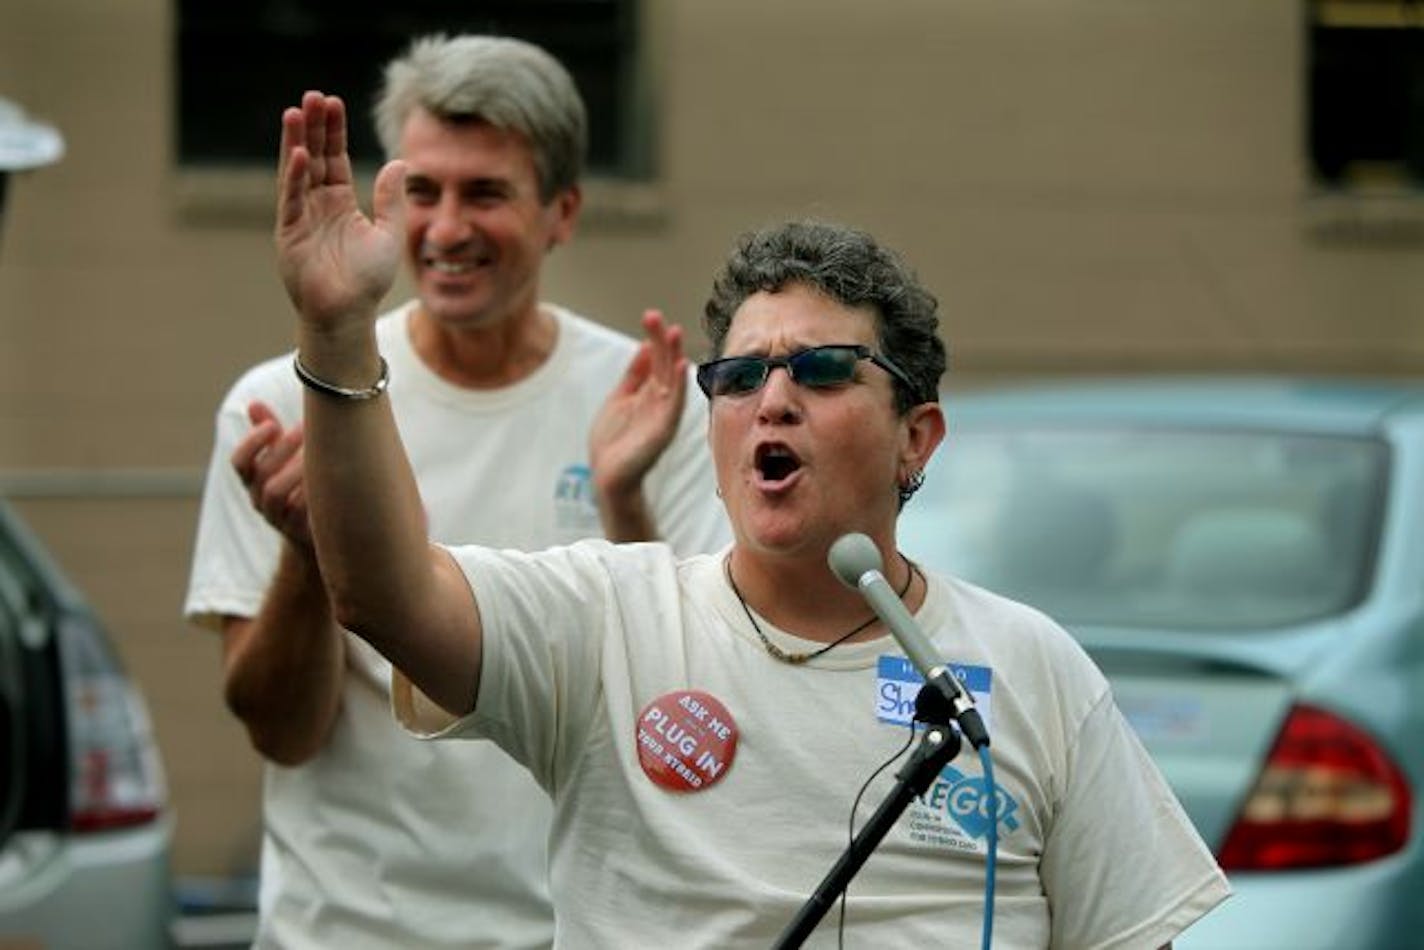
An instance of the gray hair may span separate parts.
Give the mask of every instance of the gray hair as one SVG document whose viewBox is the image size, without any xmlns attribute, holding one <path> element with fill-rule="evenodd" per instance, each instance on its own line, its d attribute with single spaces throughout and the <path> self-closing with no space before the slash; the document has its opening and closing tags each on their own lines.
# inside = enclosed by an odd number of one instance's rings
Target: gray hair
<svg viewBox="0 0 1424 950">
<path fill-rule="evenodd" d="M 377 133 L 388 158 L 398 157 L 401 132 L 413 109 L 423 109 L 442 121 L 460 122 L 477 121 L 522 135 L 532 151 L 542 200 L 547 203 L 557 194 L 578 184 L 587 150 L 587 119 L 585 106 L 569 74 L 553 56 L 535 45 L 514 38 L 476 35 L 447 36 L 435 35 L 416 39 L 406 52 L 386 65 L 383 83 L 373 110 Z"/>
<path fill-rule="evenodd" d="M 879 351 L 904 371 L 914 385 L 913 390 L 896 379 L 894 387 L 897 412 L 903 414 L 917 404 L 938 401 L 938 385 L 946 367 L 946 349 L 938 334 L 938 303 L 900 258 L 864 231 L 825 222 L 799 221 L 742 234 L 715 282 L 704 312 L 703 326 L 716 358 L 721 355 L 734 315 L 747 298 L 759 292 L 775 293 L 791 285 L 801 285 L 821 293 L 845 307 L 868 307 L 876 316 L 876 338 Z"/>
</svg>

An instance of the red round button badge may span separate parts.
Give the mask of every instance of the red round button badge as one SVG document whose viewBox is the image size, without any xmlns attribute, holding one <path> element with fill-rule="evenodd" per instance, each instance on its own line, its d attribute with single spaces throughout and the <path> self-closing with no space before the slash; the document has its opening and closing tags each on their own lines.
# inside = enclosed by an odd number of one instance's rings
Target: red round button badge
<svg viewBox="0 0 1424 950">
<path fill-rule="evenodd" d="M 638 718 L 636 740 L 640 764 L 646 775 L 659 786 L 674 792 L 693 792 L 705 790 L 722 779 L 730 769 L 735 755 L 738 737 L 736 724 L 723 704 L 708 693 L 695 690 L 678 690 L 659 696 L 645 706 Z"/>
</svg>

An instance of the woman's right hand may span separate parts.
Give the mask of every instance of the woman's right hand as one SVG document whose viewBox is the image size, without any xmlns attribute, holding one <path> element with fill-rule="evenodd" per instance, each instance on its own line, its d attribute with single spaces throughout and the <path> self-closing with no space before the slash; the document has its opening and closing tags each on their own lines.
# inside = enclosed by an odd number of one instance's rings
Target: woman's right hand
<svg viewBox="0 0 1424 950">
<path fill-rule="evenodd" d="M 280 276 L 307 329 L 323 335 L 342 335 L 347 329 L 367 333 L 380 301 L 392 286 L 401 259 L 404 164 L 390 161 L 378 174 L 374 189 L 372 218 L 364 216 L 357 201 L 347 143 L 345 107 L 340 98 L 309 90 L 300 105 L 283 112 L 275 238 Z"/>
</svg>

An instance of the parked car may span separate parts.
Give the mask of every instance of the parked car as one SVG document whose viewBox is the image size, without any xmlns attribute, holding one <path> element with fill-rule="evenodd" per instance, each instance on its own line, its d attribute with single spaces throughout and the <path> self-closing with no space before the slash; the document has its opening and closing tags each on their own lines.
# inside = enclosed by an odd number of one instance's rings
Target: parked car
<svg viewBox="0 0 1424 950">
<path fill-rule="evenodd" d="M 945 397 L 950 434 L 930 468 L 924 488 L 902 513 L 900 543 L 911 557 L 1039 607 L 1066 625 L 1108 675 L 1119 703 L 1231 878 L 1235 895 L 1176 943 L 1181 948 L 1399 948 L 1424 941 L 1424 837 L 1416 814 L 1424 781 L 1424 386 L 1271 379 L 1132 380 L 999 390 Z"/>
<path fill-rule="evenodd" d="M 172 827 L 164 780 L 146 709 L 133 683 L 125 675 L 98 618 L 12 509 L 0 500 L 0 945 L 149 950 L 168 946 L 174 907 L 168 862 Z"/>
</svg>

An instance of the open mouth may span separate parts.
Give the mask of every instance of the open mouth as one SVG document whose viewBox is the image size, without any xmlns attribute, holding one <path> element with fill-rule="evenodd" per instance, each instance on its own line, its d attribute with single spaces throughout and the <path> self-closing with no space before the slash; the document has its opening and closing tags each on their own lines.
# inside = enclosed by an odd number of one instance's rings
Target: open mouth
<svg viewBox="0 0 1424 950">
<path fill-rule="evenodd" d="M 801 462 L 798 456 L 787 446 L 777 443 L 763 443 L 756 448 L 754 459 L 755 468 L 761 480 L 767 483 L 780 483 L 789 478 L 801 468 Z"/>
</svg>

